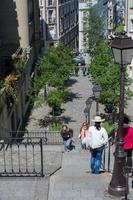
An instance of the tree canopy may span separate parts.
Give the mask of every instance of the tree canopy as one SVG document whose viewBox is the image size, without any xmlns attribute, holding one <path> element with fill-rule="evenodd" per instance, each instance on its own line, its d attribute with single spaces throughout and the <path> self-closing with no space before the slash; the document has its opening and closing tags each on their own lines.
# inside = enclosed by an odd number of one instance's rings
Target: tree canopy
<svg viewBox="0 0 133 200">
<path fill-rule="evenodd" d="M 44 55 L 38 60 L 37 65 L 37 77 L 35 78 L 32 90 L 33 90 L 36 98 L 38 99 L 38 92 L 42 89 L 46 90 L 46 85 L 51 88 L 50 92 L 48 92 L 48 93 L 44 99 L 51 107 L 58 106 L 60 106 L 63 101 L 64 101 L 66 90 L 66 81 L 70 76 L 73 69 L 73 55 L 69 49 L 64 46 L 64 45 L 59 43 L 58 45 L 50 48 L 47 54 Z"/>
<path fill-rule="evenodd" d="M 89 68 L 89 72 L 91 75 L 93 81 L 100 84 L 102 88 L 100 101 L 104 104 L 112 103 L 114 107 L 118 107 L 119 102 L 119 98 L 120 76 L 120 66 L 115 63 L 112 55 L 111 50 L 107 43 L 102 43 L 102 44 L 98 46 L 94 54 L 94 56 L 92 59 L 92 61 Z M 125 99 L 129 98 L 131 94 L 131 92 L 129 92 L 128 86 L 130 85 L 130 81 L 131 81 L 128 77 L 127 73 L 126 72 L 125 84 L 126 88 L 126 92 Z"/>
</svg>

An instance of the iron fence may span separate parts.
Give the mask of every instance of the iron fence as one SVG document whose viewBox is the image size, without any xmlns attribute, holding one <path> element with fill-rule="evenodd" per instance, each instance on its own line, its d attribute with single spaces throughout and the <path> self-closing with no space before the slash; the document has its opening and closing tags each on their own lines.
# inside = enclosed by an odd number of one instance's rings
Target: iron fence
<svg viewBox="0 0 133 200">
<path fill-rule="evenodd" d="M 12 138 L 12 142 L 14 140 L 15 142 L 17 138 L 20 137 L 26 140 L 28 141 L 26 142 L 35 141 L 33 142 L 38 141 L 39 138 L 42 138 L 43 144 L 52 145 L 59 145 L 63 144 L 63 140 L 61 136 L 59 131 L 55 132 L 56 131 L 51 132 L 53 131 L 44 131 L 36 132 L 20 131 L 14 132 L 16 131 L 12 132 L 10 132 L 10 137 Z"/>
<path fill-rule="evenodd" d="M 23 139 L 17 138 L 15 142 L 11 142 L 11 139 L 7 140 L 8 139 L 0 141 L 0 176 L 44 176 L 43 167 L 43 142 L 41 137 L 39 141 L 33 142 L 35 141 L 29 142 L 21 140 Z"/>
<path fill-rule="evenodd" d="M 0 176 L 44 176 L 44 172 L 43 149 L 43 145 L 62 145 L 63 143 L 62 136 L 61 138 L 60 132 L 37 132 L 17 131 L 18 132 L 13 131 L 15 132 L 10 132 L 10 137 L 8 138 L 1 138 L 0 143 Z"/>
<path fill-rule="evenodd" d="M 46 131 L 42 132 L 26 132 L 20 131 L 18 132 L 10 132 L 10 138 L 2 138 L 4 139 L 0 141 L 0 176 L 44 176 L 44 171 L 43 150 L 43 145 L 61 145 L 63 144 L 63 140 L 60 134 L 60 132 L 50 132 Z M 104 171 L 110 172 L 111 170 L 110 163 L 111 165 L 110 159 L 111 161 L 111 147 L 112 143 L 110 137 L 108 145 L 104 150 L 103 157 L 103 162 L 102 167 Z"/>
</svg>

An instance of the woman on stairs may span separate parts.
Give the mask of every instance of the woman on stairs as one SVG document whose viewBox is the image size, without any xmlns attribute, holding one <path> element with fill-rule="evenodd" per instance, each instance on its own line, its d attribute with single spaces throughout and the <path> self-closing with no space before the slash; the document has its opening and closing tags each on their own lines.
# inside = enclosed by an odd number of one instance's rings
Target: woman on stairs
<svg viewBox="0 0 133 200">
<path fill-rule="evenodd" d="M 62 135 L 65 150 L 66 151 L 68 152 L 74 148 L 76 147 L 73 145 L 74 140 L 73 139 L 73 129 L 69 128 L 67 125 L 63 125 L 61 132 L 61 137 Z"/>
<path fill-rule="evenodd" d="M 85 122 L 81 125 L 83 126 L 81 127 L 79 136 L 78 136 L 81 141 L 81 146 L 82 152 L 86 152 L 87 148 L 86 146 L 86 142 L 84 140 L 87 134 L 88 130 L 88 126 L 87 122 Z"/>
</svg>

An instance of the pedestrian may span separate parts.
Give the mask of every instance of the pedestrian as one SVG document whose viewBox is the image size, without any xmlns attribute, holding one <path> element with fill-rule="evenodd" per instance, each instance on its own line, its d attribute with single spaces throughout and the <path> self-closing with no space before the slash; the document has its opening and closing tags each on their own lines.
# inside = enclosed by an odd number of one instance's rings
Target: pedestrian
<svg viewBox="0 0 133 200">
<path fill-rule="evenodd" d="M 83 65 L 82 68 L 83 76 L 86 76 L 86 65 Z"/>
<path fill-rule="evenodd" d="M 87 122 L 85 122 L 81 125 L 83 126 L 81 127 L 79 136 L 78 136 L 81 141 L 81 146 L 82 152 L 85 152 L 87 150 L 86 146 L 86 142 L 84 140 L 86 137 L 88 130 L 88 126 Z"/>
<path fill-rule="evenodd" d="M 79 68 L 80 68 L 78 64 L 77 65 L 76 64 L 74 68 L 75 74 L 75 76 L 78 76 Z"/>
<path fill-rule="evenodd" d="M 62 126 L 61 135 L 63 139 L 63 142 L 65 150 L 65 151 L 69 151 L 68 152 L 74 148 L 76 147 L 73 145 L 74 140 L 73 139 L 73 129 L 70 128 L 66 125 L 64 125 Z"/>
<path fill-rule="evenodd" d="M 124 146 L 123 145 L 124 150 L 126 153 L 126 165 L 128 168 L 128 170 L 126 171 L 130 172 L 132 168 L 132 159 L 133 143 L 133 129 L 131 126 L 130 128 L 129 121 L 130 123 L 129 117 L 125 115 L 124 117 L 123 124 L 123 132 Z M 117 136 L 119 135 L 117 133 L 116 138 L 116 143 L 118 138 Z"/>
<path fill-rule="evenodd" d="M 90 148 L 91 156 L 91 172 L 95 174 L 99 174 L 100 172 L 101 165 L 102 159 L 102 153 L 104 148 L 108 141 L 108 135 L 106 129 L 101 126 L 101 122 L 105 121 L 99 116 L 95 116 L 94 120 L 92 120 L 94 123 L 94 125 L 89 127 L 89 129 L 86 138 L 87 146 L 91 147 Z"/>
</svg>

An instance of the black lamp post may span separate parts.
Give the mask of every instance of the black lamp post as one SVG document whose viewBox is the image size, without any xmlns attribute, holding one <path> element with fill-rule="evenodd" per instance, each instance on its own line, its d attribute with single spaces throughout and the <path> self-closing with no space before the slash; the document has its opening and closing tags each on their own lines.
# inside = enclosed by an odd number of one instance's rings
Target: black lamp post
<svg viewBox="0 0 133 200">
<path fill-rule="evenodd" d="M 85 119 L 86 123 L 88 120 L 87 121 L 88 117 L 88 111 L 87 106 L 84 110 Z"/>
<path fill-rule="evenodd" d="M 99 103 L 100 93 L 102 89 L 100 84 L 96 83 L 93 87 L 92 89 L 96 102 L 96 115 L 100 114 L 99 113 Z"/>
<path fill-rule="evenodd" d="M 92 99 L 90 98 L 89 97 L 86 101 L 86 106 L 88 113 L 88 124 L 90 121 L 90 110 L 92 102 Z"/>
<path fill-rule="evenodd" d="M 108 188 L 108 192 L 112 195 L 117 196 L 122 196 L 128 193 L 128 183 L 126 183 L 126 178 L 124 175 L 124 170 L 126 159 L 125 160 L 126 156 L 123 147 L 124 142 L 123 139 L 123 128 L 124 108 L 124 91 L 125 73 L 125 69 L 124 65 L 130 64 L 133 56 L 133 41 L 131 38 L 124 34 L 120 34 L 119 36 L 116 36 L 112 42 L 111 46 L 113 53 L 115 61 L 120 65 L 120 84 L 119 111 L 118 133 L 118 138 L 117 142 L 114 157 L 115 155 L 114 167 L 113 172 L 112 179 L 110 183 Z"/>
</svg>

